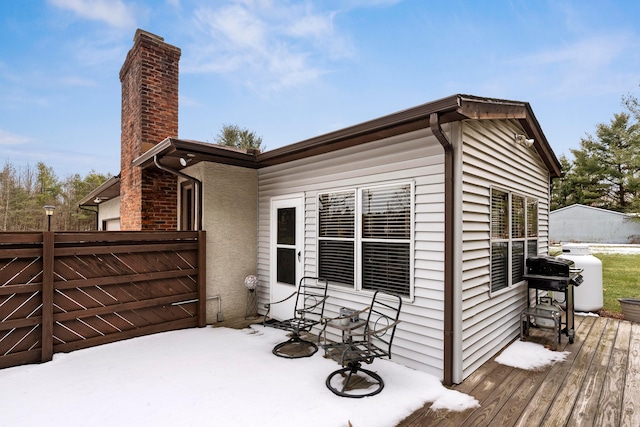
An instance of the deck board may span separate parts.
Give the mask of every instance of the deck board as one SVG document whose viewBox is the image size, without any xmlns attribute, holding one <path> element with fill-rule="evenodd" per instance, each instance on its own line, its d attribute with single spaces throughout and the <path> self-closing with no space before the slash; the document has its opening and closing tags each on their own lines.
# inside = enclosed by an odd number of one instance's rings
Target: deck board
<svg viewBox="0 0 640 427">
<path fill-rule="evenodd" d="M 628 361 L 621 415 L 622 417 L 621 424 L 631 426 L 640 426 L 640 324 L 634 323 L 631 328 L 631 333 L 628 357 Z"/>
<path fill-rule="evenodd" d="M 571 352 L 566 360 L 539 371 L 527 371 L 500 365 L 493 359 L 484 364 L 463 382 L 451 388 L 469 394 L 480 401 L 480 407 L 462 412 L 433 411 L 428 403 L 401 422 L 397 427 L 448 426 L 585 426 L 598 425 L 617 426 L 640 425 L 640 324 L 615 319 L 577 316 L 575 342 L 570 345 L 563 334 L 563 341 L 558 349 Z M 534 336 L 530 340 L 538 342 L 545 337 Z"/>
<path fill-rule="evenodd" d="M 617 325 L 616 335 L 610 360 L 607 369 L 607 374 L 600 395 L 598 405 L 598 410 L 593 425 L 612 426 L 620 425 L 620 420 L 626 371 L 628 360 L 629 347 L 631 328 L 631 323 L 627 322 L 611 322 Z"/>
</svg>

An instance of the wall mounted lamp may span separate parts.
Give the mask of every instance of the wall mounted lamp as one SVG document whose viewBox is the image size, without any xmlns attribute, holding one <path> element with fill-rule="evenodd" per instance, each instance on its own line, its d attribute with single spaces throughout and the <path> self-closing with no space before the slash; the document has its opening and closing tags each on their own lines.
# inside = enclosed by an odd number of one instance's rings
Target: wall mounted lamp
<svg viewBox="0 0 640 427">
<path fill-rule="evenodd" d="M 532 146 L 534 142 L 534 138 L 527 138 L 527 136 L 522 134 L 514 134 L 514 139 L 516 143 L 523 146 L 528 148 Z"/>
<path fill-rule="evenodd" d="M 186 167 L 188 163 L 190 163 L 193 159 L 195 156 L 196 155 L 192 153 L 188 153 L 187 152 L 186 157 L 182 157 L 179 159 L 180 163 L 183 167 Z"/>
</svg>

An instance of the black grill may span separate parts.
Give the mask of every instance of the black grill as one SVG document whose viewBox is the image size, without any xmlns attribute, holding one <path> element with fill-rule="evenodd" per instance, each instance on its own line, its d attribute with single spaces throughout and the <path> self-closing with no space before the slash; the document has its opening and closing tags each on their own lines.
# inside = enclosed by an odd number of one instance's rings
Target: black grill
<svg viewBox="0 0 640 427">
<path fill-rule="evenodd" d="M 583 281 L 582 270 L 576 269 L 574 261 L 568 259 L 549 256 L 535 256 L 526 259 L 527 272 L 523 277 L 528 281 L 528 290 L 535 290 L 535 306 L 539 301 L 538 290 L 547 291 L 564 292 L 564 298 L 566 306 L 566 310 L 562 315 L 560 326 L 564 328 L 562 330 L 568 337 L 571 344 L 574 340 L 574 287 L 580 285 Z"/>
<path fill-rule="evenodd" d="M 583 282 L 583 278 L 581 274 L 581 270 L 576 269 L 574 261 L 567 259 L 548 256 L 539 256 L 535 257 L 531 257 L 526 260 L 527 272 L 523 277 L 528 281 L 529 287 L 543 290 L 560 291 L 564 292 L 569 285 L 578 286 Z"/>
</svg>

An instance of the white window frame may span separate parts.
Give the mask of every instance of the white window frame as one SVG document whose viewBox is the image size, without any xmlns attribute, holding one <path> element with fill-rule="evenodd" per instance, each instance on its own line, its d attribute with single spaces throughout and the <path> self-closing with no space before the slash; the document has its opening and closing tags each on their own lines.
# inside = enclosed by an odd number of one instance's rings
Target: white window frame
<svg viewBox="0 0 640 427">
<path fill-rule="evenodd" d="M 490 254 L 489 273 L 489 292 L 490 296 L 497 295 L 524 283 L 524 279 L 514 281 L 513 274 L 514 265 L 513 262 L 513 254 L 514 242 L 524 242 L 524 258 L 522 261 L 525 274 L 526 272 L 526 258 L 530 256 L 529 251 L 529 242 L 536 242 L 536 256 L 539 249 L 539 223 L 540 219 L 539 210 L 539 199 L 517 192 L 498 187 L 491 187 L 490 190 L 490 239 L 489 250 Z M 498 191 L 507 194 L 507 204 L 508 208 L 507 217 L 507 238 L 498 238 L 493 236 L 493 231 L 491 227 L 493 223 L 493 191 Z M 493 269 L 493 243 L 507 243 L 507 271 L 505 272 L 507 280 L 507 286 L 494 290 L 492 273 Z M 523 225 L 524 237 L 513 237 L 513 200 L 514 196 L 524 198 L 524 223 Z M 534 235 L 530 235 L 532 230 L 529 223 L 529 207 L 531 202 L 535 205 L 536 213 L 535 219 L 536 223 Z"/>
<path fill-rule="evenodd" d="M 373 294 L 376 289 L 364 289 L 362 269 L 363 265 L 363 222 L 362 218 L 363 210 L 363 192 L 366 190 L 373 190 L 392 187 L 399 187 L 408 185 L 410 190 L 410 222 L 409 239 L 380 239 L 380 241 L 387 241 L 390 243 L 409 243 L 409 280 L 408 287 L 409 293 L 400 295 L 404 299 L 413 300 L 414 296 L 415 229 L 415 181 L 402 180 L 404 181 L 391 182 L 382 184 L 366 185 L 325 190 L 316 192 L 316 201 L 324 194 L 347 192 L 355 192 L 354 236 L 353 240 L 354 248 L 354 270 L 353 274 L 354 280 L 353 286 L 339 284 L 329 281 L 329 287 L 349 292 Z M 320 276 L 320 243 L 323 239 L 320 235 L 320 207 L 318 206 L 317 210 L 316 239 L 317 249 L 318 255 L 316 261 L 316 270 Z M 376 239 L 365 239 L 365 243 Z M 345 239 L 343 240 L 349 241 L 352 239 Z"/>
</svg>

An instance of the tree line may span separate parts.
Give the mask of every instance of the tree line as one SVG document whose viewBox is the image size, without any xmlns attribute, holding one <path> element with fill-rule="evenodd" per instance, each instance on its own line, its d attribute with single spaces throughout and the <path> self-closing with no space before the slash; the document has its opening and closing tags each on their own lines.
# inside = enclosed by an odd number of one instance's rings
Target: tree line
<svg viewBox="0 0 640 427">
<path fill-rule="evenodd" d="M 7 161 L 0 173 L 0 231 L 34 231 L 45 230 L 48 226 L 48 220 L 45 213 L 44 206 L 48 205 L 56 207 L 51 219 L 51 230 L 84 231 L 96 229 L 96 213 L 78 208 L 78 202 L 90 192 L 108 179 L 110 175 L 99 174 L 92 171 L 83 178 L 78 174 L 70 175 L 63 179 L 58 178 L 51 167 L 42 162 L 37 163 L 35 167 L 31 165 L 18 167 Z"/>
<path fill-rule="evenodd" d="M 580 204 L 627 213 L 640 213 L 640 103 L 636 97 L 629 95 L 622 98 L 623 111 L 616 113 L 608 123 L 596 124 L 595 135 L 587 134 L 580 142 L 580 148 L 570 150 L 574 157 L 571 161 L 565 156 L 559 157 L 565 175 L 561 178 L 555 179 L 553 184 L 551 209 L 553 210 L 574 204 Z"/>
</svg>

